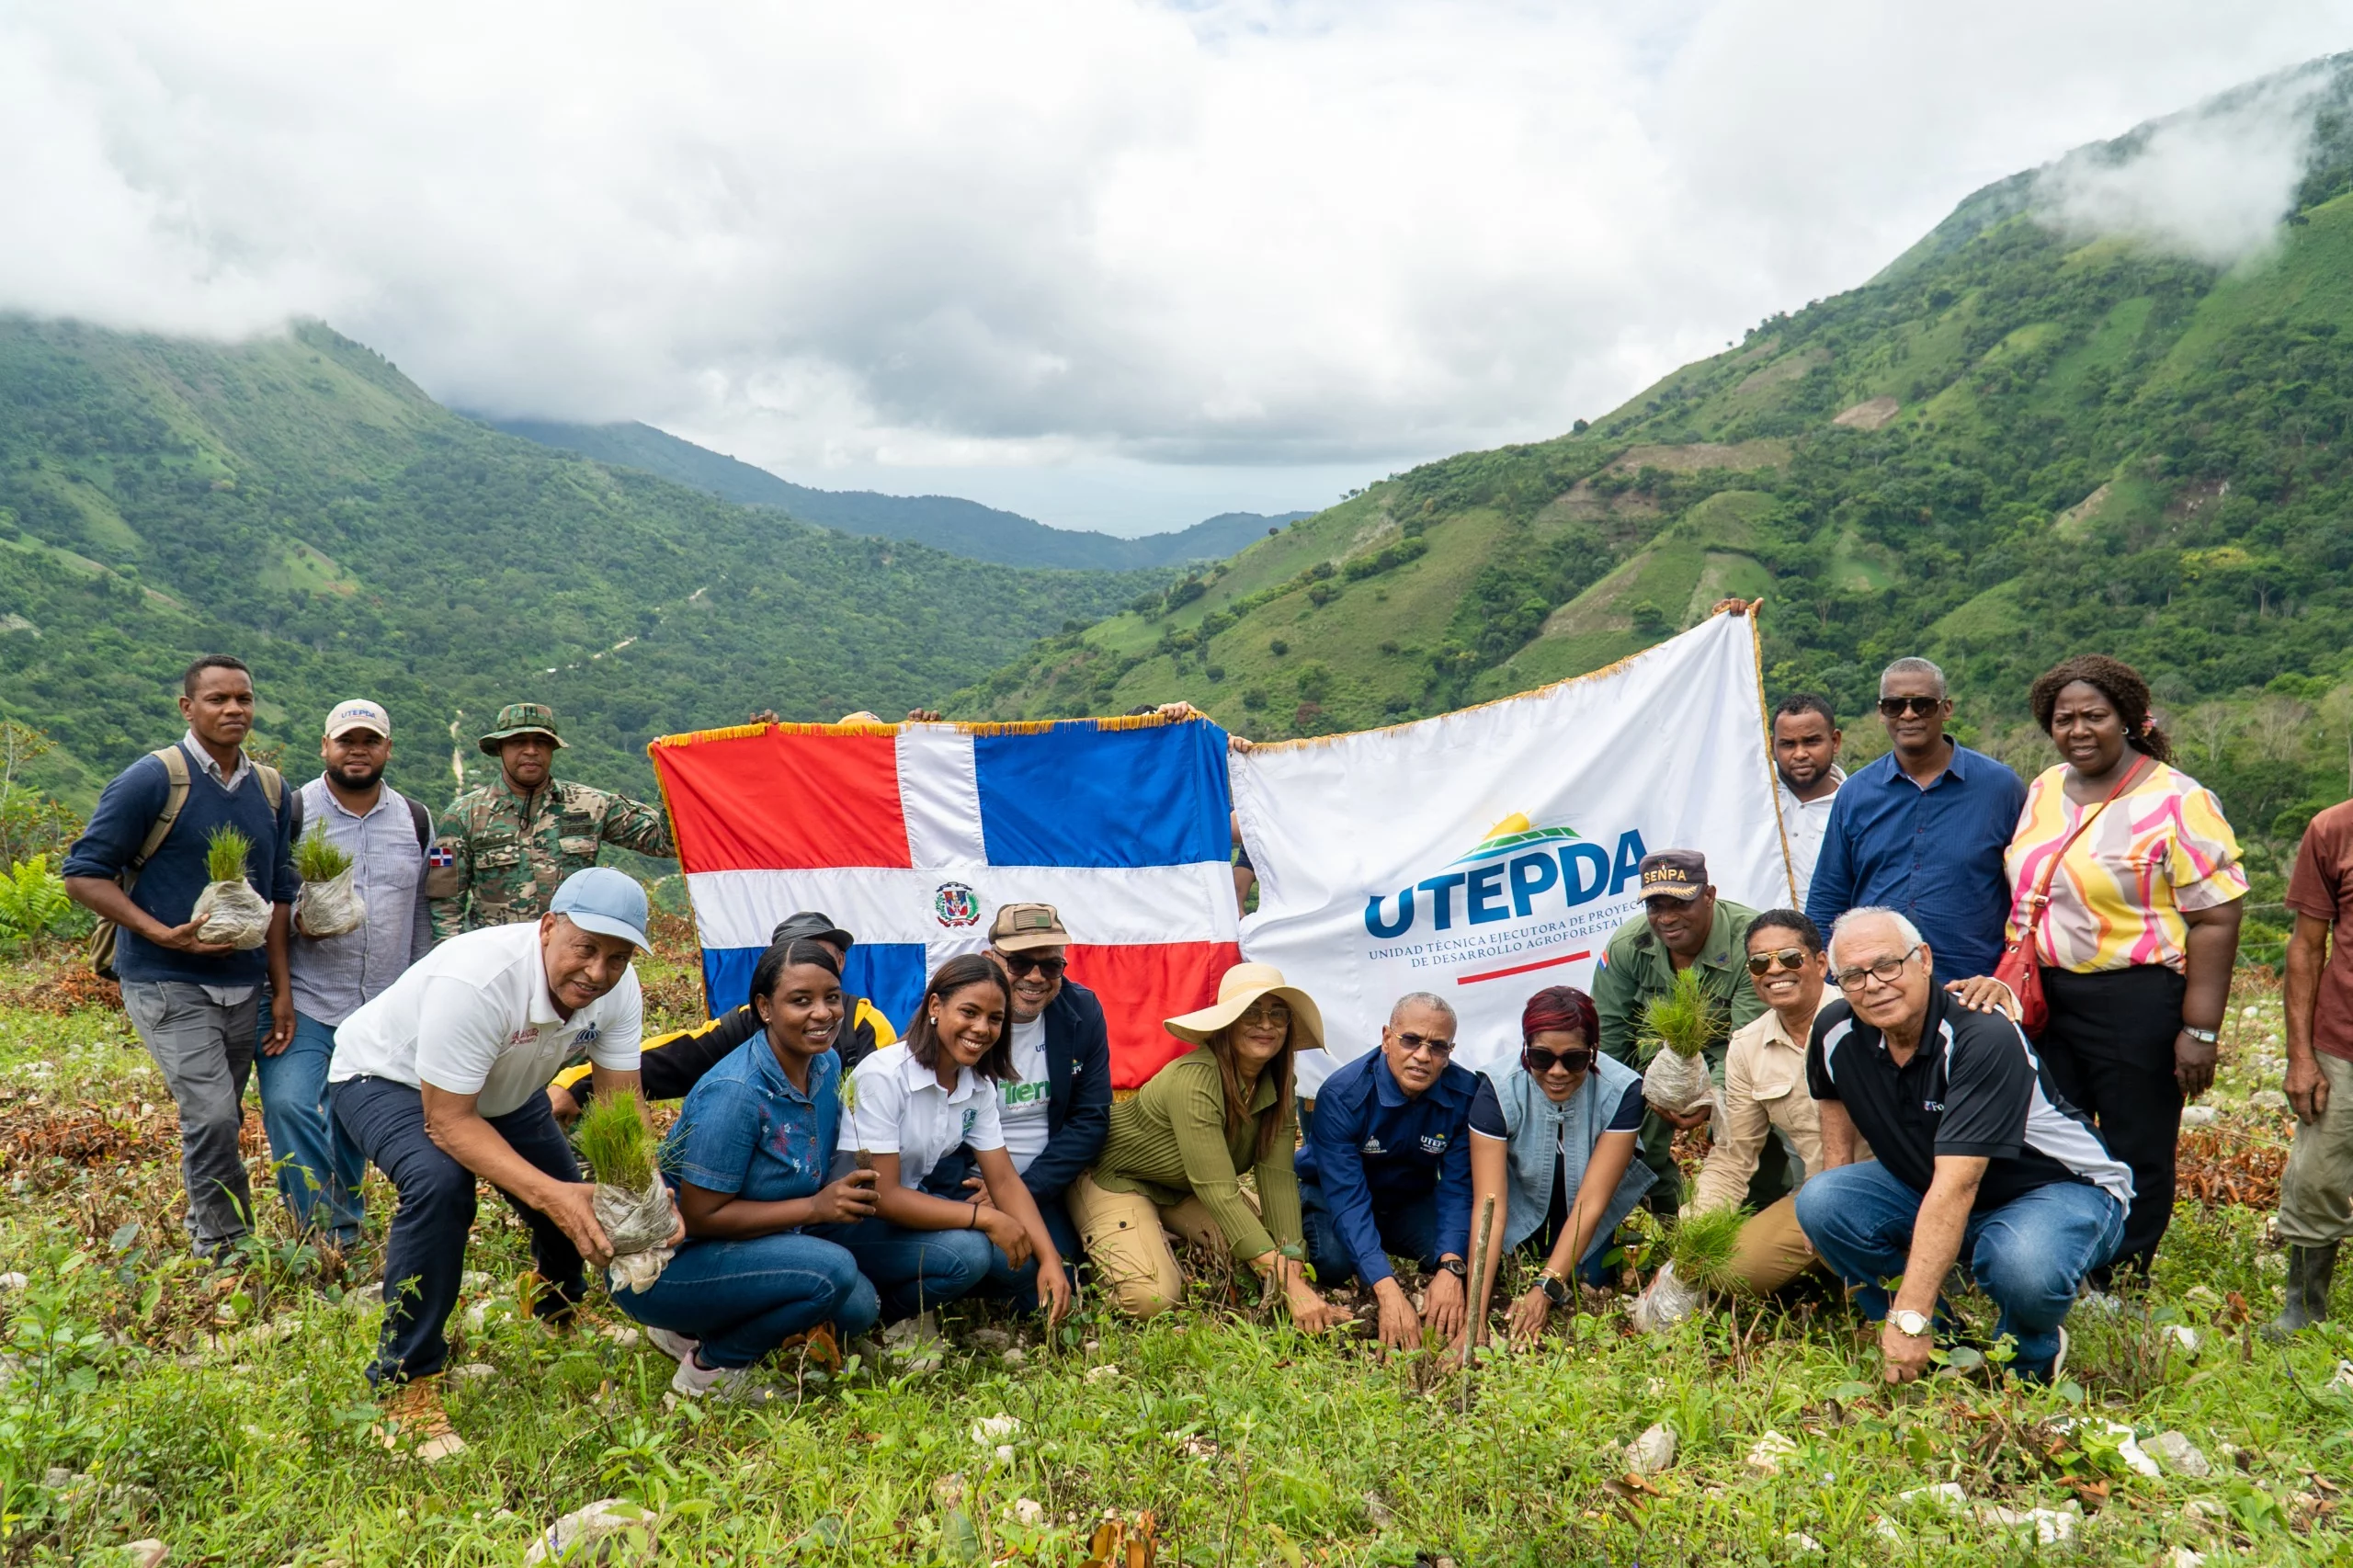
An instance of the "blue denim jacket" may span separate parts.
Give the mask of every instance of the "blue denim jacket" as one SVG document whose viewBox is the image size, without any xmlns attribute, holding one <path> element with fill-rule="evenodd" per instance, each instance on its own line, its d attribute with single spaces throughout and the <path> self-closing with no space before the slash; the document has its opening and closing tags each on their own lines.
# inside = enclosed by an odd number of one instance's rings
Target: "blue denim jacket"
<svg viewBox="0 0 2353 1568">
<path fill-rule="evenodd" d="M 1517 1062 L 1507 1070 L 1489 1074 L 1508 1132 L 1507 1211 L 1500 1243 L 1505 1251 L 1517 1247 L 1539 1231 L 1550 1209 L 1556 1155 L 1564 1163 L 1563 1184 L 1572 1208 L 1592 1151 L 1640 1074 L 1610 1057 L 1600 1054 L 1577 1092 L 1561 1105 L 1552 1101 Z M 1656 1180 L 1656 1174 L 1640 1159 L 1634 1159 L 1619 1183 L 1586 1253 L 1603 1245 Z"/>
</svg>

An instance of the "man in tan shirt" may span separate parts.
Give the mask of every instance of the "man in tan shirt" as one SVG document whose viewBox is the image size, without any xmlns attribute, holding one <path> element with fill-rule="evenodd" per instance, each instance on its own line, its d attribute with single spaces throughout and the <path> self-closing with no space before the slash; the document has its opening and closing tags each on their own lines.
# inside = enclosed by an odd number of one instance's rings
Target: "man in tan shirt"
<svg viewBox="0 0 2353 1568">
<path fill-rule="evenodd" d="M 1745 937 L 1748 982 L 1768 1010 L 1733 1032 L 1727 1044 L 1724 1078 L 1724 1131 L 1706 1157 L 1688 1214 L 1742 1203 L 1761 1153 L 1774 1137 L 1785 1138 L 1811 1178 L 1824 1168 L 1818 1108 L 1806 1085 L 1806 1048 L 1813 1018 L 1824 997 L 1828 961 L 1821 932 L 1806 915 L 1785 908 L 1757 915 Z M 1818 1261 L 1797 1222 L 1794 1192 L 1763 1209 L 1743 1226 L 1732 1268 L 1758 1294 L 1775 1290 Z M 1870 1157 L 1859 1147 L 1857 1159 Z"/>
</svg>

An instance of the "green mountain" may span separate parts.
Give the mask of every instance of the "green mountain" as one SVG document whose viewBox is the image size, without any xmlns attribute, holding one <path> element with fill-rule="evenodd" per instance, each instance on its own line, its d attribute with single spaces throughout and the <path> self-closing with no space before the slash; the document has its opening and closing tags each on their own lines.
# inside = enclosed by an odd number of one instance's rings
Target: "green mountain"
<svg viewBox="0 0 2353 1568">
<path fill-rule="evenodd" d="M 1226 513 L 1179 530 L 1129 539 L 1096 532 L 1051 528 L 1022 516 L 959 498 L 936 495 L 899 496 L 867 491 L 835 492 L 796 484 L 761 469 L 636 422 L 591 426 L 525 418 L 486 421 L 507 433 L 614 464 L 633 467 L 740 503 L 777 507 L 802 521 L 848 533 L 906 540 L 954 554 L 1011 565 L 1105 570 L 1130 570 L 1214 561 L 1233 554 L 1306 513 Z"/>
<path fill-rule="evenodd" d="M 40 781 L 85 804 L 109 772 L 176 733 L 176 671 L 198 652 L 234 651 L 256 667 L 266 739 L 307 756 L 319 717 L 337 699 L 365 693 L 388 702 L 399 726 L 397 775 L 437 801 L 451 780 L 452 758 L 482 767 L 466 739 L 505 700 L 551 701 L 566 722 L 570 775 L 644 790 L 652 783 L 642 748 L 654 733 L 738 722 L 756 709 L 803 720 L 934 704 L 1058 626 L 1086 623 L 1168 580 L 1168 573 L 1040 572 L 974 562 L 910 543 L 847 536 L 492 430 L 438 406 L 377 354 L 315 324 L 242 346 L 199 344 L 10 318 L 0 322 L 0 716 L 47 730 L 63 749 L 41 763 Z"/>
<path fill-rule="evenodd" d="M 1881 275 L 1851 291 L 1765 321 L 1734 349 L 1677 370 L 1606 416 L 1557 439 L 1455 457 L 1389 480 L 1085 632 L 1054 637 L 958 700 L 999 717 L 1099 711 L 1187 696 L 1240 732 L 1276 737 L 1368 726 L 1509 693 L 1600 667 L 1693 623 L 1723 596 L 1760 597 L 1770 692 L 1822 689 L 1867 741 L 1876 671 L 1893 656 L 1927 653 L 1953 676 L 1970 733 L 2040 768 L 2049 747 L 2021 723 L 2031 677 L 2071 653 L 2107 651 L 2149 671 L 2174 722 L 2199 736 L 2188 759 L 2254 833 L 2295 832 L 2316 803 L 2344 796 L 2353 638 L 2353 55 L 2268 80 L 1979 193 Z M 2309 171 L 2270 246 L 2230 267 L 2185 258 L 2156 244 L 2052 221 L 2047 195 L 2075 176 L 2127 169 L 2163 140 L 2294 97 L 2313 116 Z"/>
</svg>

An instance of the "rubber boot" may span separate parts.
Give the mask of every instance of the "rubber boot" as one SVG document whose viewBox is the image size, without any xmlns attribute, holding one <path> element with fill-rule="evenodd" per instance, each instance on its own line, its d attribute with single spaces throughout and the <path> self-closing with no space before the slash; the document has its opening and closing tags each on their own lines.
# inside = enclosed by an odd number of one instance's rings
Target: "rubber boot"
<svg viewBox="0 0 2353 1568">
<path fill-rule="evenodd" d="M 2339 1244 L 2331 1243 L 2319 1246 L 2290 1246 L 2283 1310 L 2265 1332 L 2267 1337 L 2279 1341 L 2315 1324 L 2327 1320 L 2332 1279 Z"/>
</svg>

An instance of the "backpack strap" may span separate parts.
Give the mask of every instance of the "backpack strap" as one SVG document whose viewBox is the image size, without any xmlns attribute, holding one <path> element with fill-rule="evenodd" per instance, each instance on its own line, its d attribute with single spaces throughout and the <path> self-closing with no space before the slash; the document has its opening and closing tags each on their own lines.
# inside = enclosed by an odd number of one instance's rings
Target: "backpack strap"
<svg viewBox="0 0 2353 1568">
<path fill-rule="evenodd" d="M 248 759 L 259 780 L 266 800 L 274 816 L 281 810 L 285 793 L 283 778 L 279 770 L 275 767 Z"/>
<path fill-rule="evenodd" d="M 124 869 L 133 877 L 161 847 L 184 808 L 190 788 L 190 772 L 187 755 L 176 743 L 151 753 L 163 766 L 168 778 L 165 804 L 153 824 L 136 856 L 128 864 Z"/>
<path fill-rule="evenodd" d="M 300 843 L 305 826 L 306 801 L 302 790 L 298 789 L 292 792 L 289 829 L 289 843 Z"/>
<path fill-rule="evenodd" d="M 421 853 L 429 854 L 435 843 L 435 826 L 431 812 L 419 801 L 404 797 L 410 812 L 413 827 Z"/>
</svg>

